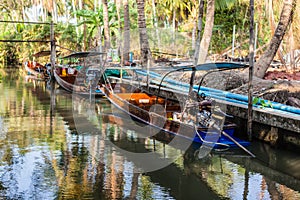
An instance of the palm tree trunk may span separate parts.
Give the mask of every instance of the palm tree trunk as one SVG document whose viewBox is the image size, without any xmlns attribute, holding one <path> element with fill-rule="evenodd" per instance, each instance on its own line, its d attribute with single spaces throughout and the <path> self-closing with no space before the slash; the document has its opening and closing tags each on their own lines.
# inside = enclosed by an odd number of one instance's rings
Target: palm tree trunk
<svg viewBox="0 0 300 200">
<path fill-rule="evenodd" d="M 172 20 L 173 28 L 174 33 L 176 29 L 176 10 L 174 5 L 173 8 L 173 18 Z"/>
<path fill-rule="evenodd" d="M 153 18 L 154 26 L 157 30 L 158 25 L 156 11 L 155 0 L 152 0 L 152 6 Z"/>
<path fill-rule="evenodd" d="M 143 0 L 137 0 L 138 18 L 138 24 L 140 40 L 141 56 L 141 61 L 142 67 L 145 67 L 149 60 L 151 63 L 152 59 L 149 43 L 148 40 L 147 30 L 146 32 L 146 26 L 144 9 L 145 1 Z"/>
<path fill-rule="evenodd" d="M 199 58 L 198 63 L 205 63 L 208 52 L 209 47 L 212 35 L 213 28 L 214 24 L 214 20 L 215 4 L 215 0 L 208 0 L 207 3 L 207 7 L 205 24 L 203 36 L 200 45 Z"/>
<path fill-rule="evenodd" d="M 108 7 L 107 0 L 102 0 L 103 6 L 103 10 L 104 26 L 104 39 L 105 39 L 104 43 L 104 47 L 106 51 L 109 49 L 110 49 L 110 31 L 109 24 Z"/>
<path fill-rule="evenodd" d="M 281 14 L 280 19 L 274 34 L 269 46 L 267 49 L 258 61 L 255 66 L 254 73 L 254 75 L 260 78 L 263 78 L 275 55 L 287 30 L 288 27 L 291 23 L 293 18 L 294 10 L 296 3 L 297 0 L 285 0 L 283 8 Z"/>
<path fill-rule="evenodd" d="M 132 200 L 137 199 L 138 183 L 139 175 L 141 174 L 137 173 L 134 173 L 132 178 L 131 187 L 130 195 L 128 199 Z"/>
<path fill-rule="evenodd" d="M 274 35 L 276 27 L 274 16 L 273 7 L 273 0 L 266 1 L 268 2 L 268 8 L 269 22 L 272 36 L 273 35 Z M 283 65 L 286 67 L 286 64 L 281 51 L 281 48 L 279 48 L 277 52 L 277 55 Z"/>
<path fill-rule="evenodd" d="M 201 33 L 202 29 L 202 23 L 204 7 L 204 2 L 203 0 L 199 0 L 199 7 L 198 22 L 198 26 L 196 26 L 197 32 L 197 37 L 195 49 L 194 58 L 194 64 L 195 66 L 198 62 L 198 60 L 200 56 L 199 54 L 200 50 Z"/>
<path fill-rule="evenodd" d="M 76 33 L 78 38 L 79 33 L 79 29 L 77 25 L 77 21 L 78 21 L 76 14 L 74 14 L 74 15 L 76 27 Z M 76 12 L 75 0 L 72 0 L 72 8 L 74 13 Z"/>
<path fill-rule="evenodd" d="M 122 63 L 126 62 L 124 61 L 129 61 L 130 42 L 130 26 L 129 9 L 128 0 L 123 0 L 124 12 L 124 33 L 123 37 L 124 41 L 122 54 Z"/>
<path fill-rule="evenodd" d="M 118 23 L 118 27 L 119 37 L 117 39 L 117 44 L 118 52 L 118 56 L 119 54 L 121 58 L 121 62 L 122 64 L 124 60 L 123 59 L 123 55 L 122 42 L 123 44 L 122 37 L 122 28 L 121 15 L 120 10 L 121 12 L 121 7 L 122 3 L 121 0 L 115 0 L 116 7 L 117 13 Z"/>
</svg>

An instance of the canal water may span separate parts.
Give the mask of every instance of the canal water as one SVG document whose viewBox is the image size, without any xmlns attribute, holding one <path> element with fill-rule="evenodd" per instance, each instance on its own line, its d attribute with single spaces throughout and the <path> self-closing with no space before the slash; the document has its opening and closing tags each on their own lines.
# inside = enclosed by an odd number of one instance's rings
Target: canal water
<svg viewBox="0 0 300 200">
<path fill-rule="evenodd" d="M 85 98 L 68 93 L 56 86 L 40 81 L 36 81 L 20 75 L 19 70 L 6 70 L 0 86 L 0 199 L 158 199 L 286 199 L 300 199 L 300 158 L 299 154 L 289 151 L 274 149 L 264 144 L 254 141 L 249 149 L 258 157 L 253 159 L 240 150 L 212 151 L 206 156 L 201 155 L 201 150 L 199 146 L 193 145 L 186 149 L 179 149 L 160 137 L 156 139 L 141 136 L 148 135 L 146 127 L 123 116 L 104 98 L 96 99 Z"/>
</svg>

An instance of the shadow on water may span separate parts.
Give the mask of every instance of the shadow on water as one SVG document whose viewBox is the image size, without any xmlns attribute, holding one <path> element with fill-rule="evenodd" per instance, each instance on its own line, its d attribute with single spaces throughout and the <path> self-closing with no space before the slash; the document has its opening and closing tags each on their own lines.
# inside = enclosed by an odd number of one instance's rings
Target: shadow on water
<svg viewBox="0 0 300 200">
<path fill-rule="evenodd" d="M 146 135 L 132 128 L 131 122 L 123 118 L 121 114 L 112 116 L 111 105 L 106 99 L 99 99 L 90 104 L 89 100 L 78 96 L 73 96 L 56 86 L 53 90 L 47 83 L 31 80 L 20 79 L 14 73 L 5 77 L 0 87 L 3 92 L 0 96 L 0 124 L 1 128 L 0 145 L 0 197 L 11 199 L 21 198 L 26 199 L 201 199 L 279 199 L 299 199 L 300 181 L 299 167 L 300 161 L 300 156 L 291 152 L 276 150 L 271 148 L 267 145 L 255 142 L 251 145 L 251 151 L 260 159 L 252 159 L 239 150 L 234 150 L 223 152 L 211 152 L 206 158 L 198 159 L 198 147 L 193 145 L 186 151 L 172 147 L 168 142 L 172 137 L 139 138 L 138 135 Z M 118 150 L 120 148 L 132 152 L 155 152 L 164 160 L 175 154 L 179 155 L 177 160 L 165 167 L 151 172 L 141 173 L 134 173 L 141 165 L 133 158 Z"/>
</svg>

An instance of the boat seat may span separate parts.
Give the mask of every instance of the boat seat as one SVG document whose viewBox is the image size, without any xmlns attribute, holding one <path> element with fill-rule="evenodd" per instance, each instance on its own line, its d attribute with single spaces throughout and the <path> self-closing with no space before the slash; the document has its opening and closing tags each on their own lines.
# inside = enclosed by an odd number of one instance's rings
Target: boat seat
<svg viewBox="0 0 300 200">
<path fill-rule="evenodd" d="M 156 97 L 154 96 L 149 96 L 148 94 L 144 93 L 118 93 L 120 94 L 116 94 L 121 98 L 124 99 L 135 105 L 146 104 L 155 104 L 156 100 Z M 160 98 L 158 98 L 158 104 L 160 104 L 164 103 L 164 99 Z"/>
</svg>

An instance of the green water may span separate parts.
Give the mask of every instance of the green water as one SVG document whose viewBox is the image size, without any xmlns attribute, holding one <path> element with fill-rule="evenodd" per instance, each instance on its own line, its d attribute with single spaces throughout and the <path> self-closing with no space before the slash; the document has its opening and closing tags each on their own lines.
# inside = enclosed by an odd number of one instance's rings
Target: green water
<svg viewBox="0 0 300 200">
<path fill-rule="evenodd" d="M 139 131 L 143 133 L 144 128 L 136 130 L 131 120 L 121 119 L 113 121 L 110 117 L 112 113 L 120 115 L 106 99 L 97 99 L 92 102 L 85 98 L 68 93 L 56 86 L 52 89 L 52 85 L 44 82 L 27 79 L 19 74 L 18 70 L 7 70 L 0 86 L 0 199 L 7 199 L 300 199 L 300 156 L 296 153 L 280 150 L 275 150 L 266 145 L 256 142 L 252 144 L 251 149 L 259 159 L 252 159 L 239 150 L 220 152 L 211 152 L 206 158 L 198 159 L 198 147 L 194 146 L 186 150 L 176 149 L 167 144 L 147 138 L 139 138 Z M 142 162 L 128 152 L 146 153 L 154 152 L 162 162 L 176 156 L 177 159 L 162 167 L 153 171 L 143 171 L 143 167 L 154 164 L 146 160 Z"/>
</svg>

